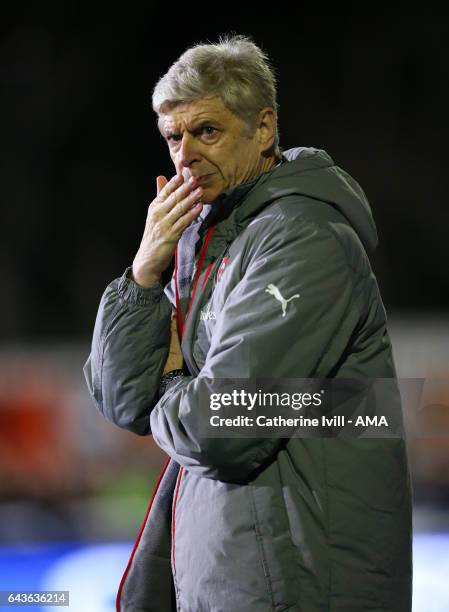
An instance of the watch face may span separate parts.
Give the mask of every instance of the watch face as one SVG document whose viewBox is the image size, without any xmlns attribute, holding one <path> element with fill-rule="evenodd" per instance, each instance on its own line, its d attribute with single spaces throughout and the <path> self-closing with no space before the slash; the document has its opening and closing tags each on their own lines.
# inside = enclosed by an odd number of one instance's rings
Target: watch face
<svg viewBox="0 0 449 612">
<path fill-rule="evenodd" d="M 173 370 L 163 375 L 160 382 L 159 391 L 160 395 L 163 395 L 165 392 L 167 384 L 176 378 L 184 376 L 184 374 L 183 370 L 179 369 L 175 370 Z"/>
</svg>

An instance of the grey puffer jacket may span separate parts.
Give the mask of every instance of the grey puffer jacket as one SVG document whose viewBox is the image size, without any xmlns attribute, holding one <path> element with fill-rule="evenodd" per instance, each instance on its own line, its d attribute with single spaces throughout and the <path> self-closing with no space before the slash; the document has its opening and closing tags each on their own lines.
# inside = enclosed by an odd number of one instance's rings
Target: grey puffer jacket
<svg viewBox="0 0 449 612">
<path fill-rule="evenodd" d="M 150 434 L 170 458 L 162 475 L 119 588 L 117 610 L 139 612 L 409 612 L 411 608 L 411 485 L 404 438 L 205 438 L 199 425 L 211 415 L 206 404 L 199 401 L 201 383 L 213 379 L 298 378 L 395 379 L 395 373 L 384 308 L 366 252 L 377 246 L 377 235 L 369 206 L 361 187 L 322 150 L 302 148 L 284 152 L 282 164 L 249 184 L 240 185 L 225 193 L 200 227 L 201 262 L 196 261 L 199 278 L 193 301 L 177 300 L 183 319 L 190 308 L 182 339 L 182 350 L 190 375 L 175 380 L 159 399 L 159 382 L 168 351 L 171 310 L 175 305 L 176 285 L 140 289 L 126 274 L 109 285 L 101 300 L 90 354 L 84 373 L 98 409 L 115 424 L 141 435 Z M 274 284 L 285 299 L 298 295 L 282 312 L 281 303 L 265 289 Z"/>
</svg>

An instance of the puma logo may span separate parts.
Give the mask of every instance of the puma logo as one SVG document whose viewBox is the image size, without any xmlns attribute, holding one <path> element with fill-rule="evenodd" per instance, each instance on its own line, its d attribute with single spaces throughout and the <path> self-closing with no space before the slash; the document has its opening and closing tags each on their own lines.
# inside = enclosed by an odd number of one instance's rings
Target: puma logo
<svg viewBox="0 0 449 612">
<path fill-rule="evenodd" d="M 277 300 L 281 303 L 282 313 L 282 317 L 285 317 L 288 302 L 296 298 L 300 298 L 300 294 L 296 294 L 286 300 L 281 294 L 278 288 L 273 284 L 269 284 L 264 291 L 272 295 Z"/>
</svg>

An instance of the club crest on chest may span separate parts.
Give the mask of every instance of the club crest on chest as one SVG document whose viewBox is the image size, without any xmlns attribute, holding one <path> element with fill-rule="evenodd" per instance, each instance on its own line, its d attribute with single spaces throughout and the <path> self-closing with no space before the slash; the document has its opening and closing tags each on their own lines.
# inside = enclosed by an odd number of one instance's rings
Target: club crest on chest
<svg viewBox="0 0 449 612">
<path fill-rule="evenodd" d="M 226 267 L 230 260 L 230 256 L 224 256 L 221 262 L 216 275 L 216 280 L 217 284 L 219 282 Z"/>
</svg>

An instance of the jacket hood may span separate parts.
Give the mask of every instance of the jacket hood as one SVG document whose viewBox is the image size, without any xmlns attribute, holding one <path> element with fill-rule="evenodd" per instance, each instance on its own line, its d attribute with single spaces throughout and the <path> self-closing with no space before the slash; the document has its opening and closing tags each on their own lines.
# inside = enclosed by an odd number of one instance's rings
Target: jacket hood
<svg viewBox="0 0 449 612">
<path fill-rule="evenodd" d="M 284 163 L 278 168 L 278 172 L 272 177 L 273 181 L 291 183 L 291 188 L 297 193 L 328 202 L 335 207 L 345 216 L 356 232 L 367 250 L 372 251 L 376 248 L 378 241 L 377 231 L 370 206 L 365 194 L 359 183 L 344 170 L 335 164 L 333 160 L 326 151 L 310 147 L 301 147 L 288 150 L 283 153 L 283 158 L 290 163 Z"/>
<path fill-rule="evenodd" d="M 200 230 L 201 235 L 211 224 L 224 220 L 224 226 L 230 228 L 231 222 L 239 232 L 255 215 L 272 202 L 279 198 L 291 195 L 302 195 L 326 202 L 338 209 L 348 221 L 357 233 L 365 248 L 369 253 L 375 249 L 378 242 L 377 231 L 368 200 L 360 185 L 345 171 L 334 163 L 326 151 L 310 147 L 296 147 L 283 152 L 281 163 L 270 171 L 263 174 L 253 181 L 236 186 L 226 191 L 209 207 L 207 216 Z"/>
</svg>

